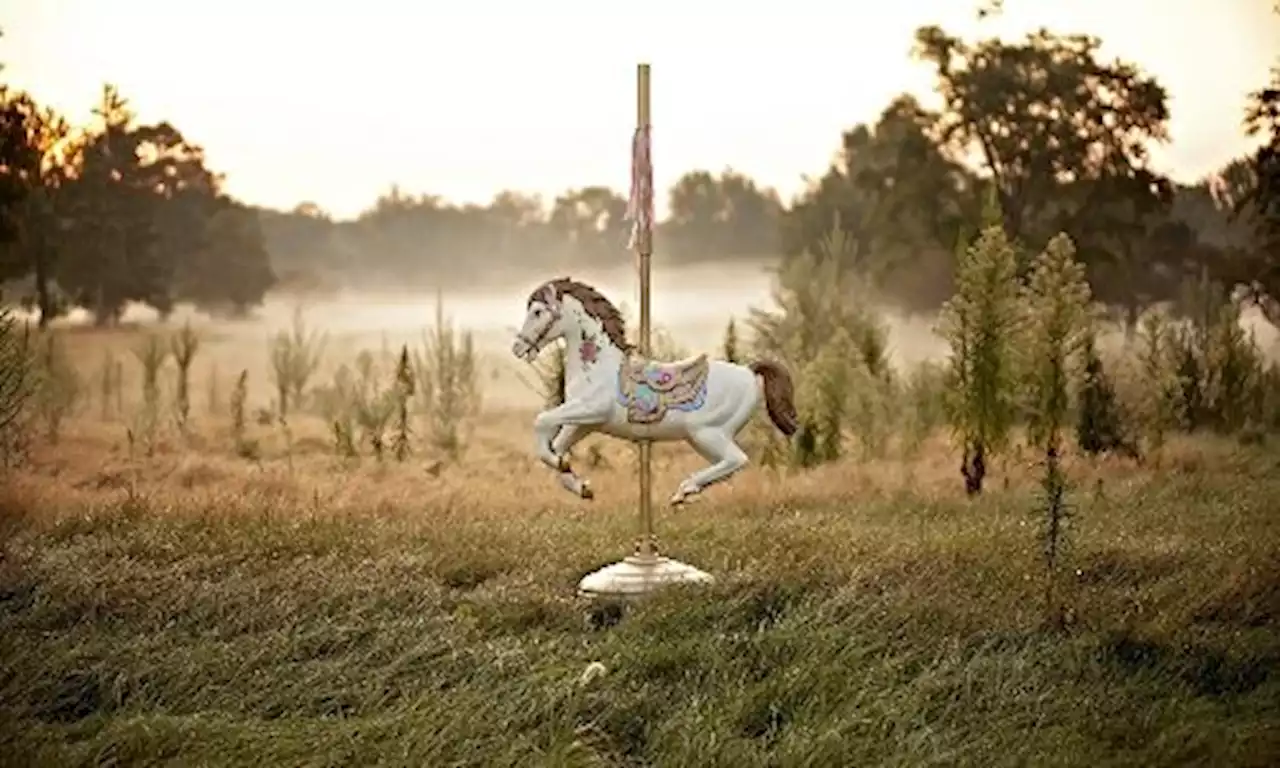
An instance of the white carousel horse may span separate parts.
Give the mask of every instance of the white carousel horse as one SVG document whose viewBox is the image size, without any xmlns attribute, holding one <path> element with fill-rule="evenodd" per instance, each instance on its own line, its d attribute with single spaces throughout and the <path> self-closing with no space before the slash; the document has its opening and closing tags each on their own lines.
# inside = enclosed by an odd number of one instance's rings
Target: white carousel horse
<svg viewBox="0 0 1280 768">
<path fill-rule="evenodd" d="M 537 456 L 560 474 L 562 486 L 584 499 L 594 498 L 588 481 L 574 474 L 566 456 L 573 445 L 595 431 L 627 440 L 686 441 L 712 465 L 685 477 L 669 501 L 674 505 L 735 473 L 748 463 L 748 458 L 734 440 L 761 401 L 756 376 L 761 376 L 766 408 L 772 422 L 786 437 L 794 434 L 798 425 L 791 378 L 785 368 L 772 361 L 758 361 L 746 366 L 708 358 L 704 353 L 678 362 L 660 362 L 637 357 L 625 337 L 624 319 L 614 305 L 590 285 L 560 277 L 541 285 L 528 297 L 526 318 L 511 350 L 516 357 L 531 363 L 549 343 L 563 337 L 567 343 L 564 404 L 539 413 L 534 422 Z"/>
</svg>

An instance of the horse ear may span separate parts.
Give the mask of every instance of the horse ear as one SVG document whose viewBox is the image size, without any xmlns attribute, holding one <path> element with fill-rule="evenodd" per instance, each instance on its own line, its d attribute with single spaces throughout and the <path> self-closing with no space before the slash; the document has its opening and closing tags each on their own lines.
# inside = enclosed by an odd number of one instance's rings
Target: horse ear
<svg viewBox="0 0 1280 768">
<path fill-rule="evenodd" d="M 540 300 L 549 306 L 554 306 L 556 302 L 556 291 L 554 285 L 550 283 L 545 285 L 540 293 Z"/>
</svg>

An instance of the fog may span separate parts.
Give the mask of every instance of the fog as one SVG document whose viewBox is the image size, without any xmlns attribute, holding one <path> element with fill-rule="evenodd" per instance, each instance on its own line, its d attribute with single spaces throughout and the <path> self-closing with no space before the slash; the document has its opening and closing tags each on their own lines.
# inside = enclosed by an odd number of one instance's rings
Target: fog
<svg viewBox="0 0 1280 768">
<path fill-rule="evenodd" d="M 208 353 L 224 371 L 249 366 L 252 377 L 265 365 L 267 337 L 292 325 L 294 313 L 300 309 L 307 327 L 328 334 L 327 368 L 351 361 L 360 349 L 398 348 L 401 343 L 420 344 L 425 330 L 435 322 L 436 293 L 341 291 L 320 297 L 272 294 L 249 320 L 218 322 L 186 305 L 178 306 L 165 327 L 175 328 L 186 322 L 205 333 Z M 772 308 L 772 275 L 765 264 L 688 267 L 656 266 L 652 271 L 652 307 L 654 327 L 668 334 L 682 350 L 718 353 L 729 317 L 744 321 L 751 308 Z M 510 340 L 523 319 L 526 298 L 538 280 L 473 291 L 452 290 L 443 295 L 444 313 L 455 327 L 472 331 L 484 363 L 486 401 L 492 406 L 530 407 L 538 404 L 538 395 L 528 382 L 534 377 L 527 365 L 510 357 Z M 624 255 L 612 269 L 578 270 L 569 276 L 596 286 L 634 321 L 638 314 L 639 290 L 633 255 Z M 904 365 L 943 354 L 946 348 L 931 330 L 931 319 L 890 317 L 892 357 Z M 129 305 L 122 320 L 126 325 L 147 327 L 159 323 L 156 311 L 142 305 Z M 92 318 L 81 309 L 56 322 L 59 326 L 86 326 Z"/>
<path fill-rule="evenodd" d="M 231 322 L 214 320 L 188 306 L 177 307 L 166 327 L 174 328 L 188 321 L 206 336 L 206 358 L 225 371 L 249 367 L 256 391 L 266 393 L 267 337 L 292 326 L 294 315 L 299 309 L 308 328 L 324 332 L 329 337 L 324 373 L 352 360 L 361 349 L 395 351 L 401 344 L 420 345 L 425 331 L 435 322 L 436 293 L 340 291 L 320 297 L 272 294 L 252 318 Z M 772 308 L 772 275 L 764 264 L 689 267 L 663 266 L 652 269 L 652 322 L 685 351 L 718 354 L 729 317 L 744 321 L 751 308 Z M 443 294 L 444 314 L 458 329 L 471 330 L 482 358 L 486 401 L 490 407 L 534 407 L 540 402 L 528 365 L 511 357 L 509 350 L 513 334 L 522 321 L 526 298 L 538 280 L 474 291 L 456 290 Z M 884 315 L 890 330 L 890 356 L 899 367 L 946 355 L 946 345 L 933 331 L 934 317 L 908 316 L 889 312 Z M 612 269 L 580 270 L 570 276 L 594 285 L 625 311 L 633 323 L 638 313 L 638 281 L 632 256 Z M 1274 354 L 1279 334 L 1251 308 L 1241 323 L 1255 334 L 1264 351 Z M 159 323 L 154 309 L 132 304 L 123 317 L 124 324 L 147 327 Z M 61 326 L 87 326 L 92 318 L 81 309 L 56 322 Z M 1108 341 L 1119 342 L 1118 333 Z"/>
</svg>

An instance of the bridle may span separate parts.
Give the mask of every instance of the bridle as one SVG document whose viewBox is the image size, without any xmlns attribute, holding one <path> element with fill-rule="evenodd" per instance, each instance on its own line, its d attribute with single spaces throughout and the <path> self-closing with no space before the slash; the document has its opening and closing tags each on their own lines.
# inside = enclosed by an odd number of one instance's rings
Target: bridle
<svg viewBox="0 0 1280 768">
<path fill-rule="evenodd" d="M 550 319 L 543 325 L 537 336 L 533 339 L 529 339 L 522 333 L 517 333 L 516 338 L 525 343 L 532 349 L 536 351 L 541 349 L 541 345 L 545 342 L 556 322 L 561 317 L 560 308 L 547 304 Z"/>
</svg>

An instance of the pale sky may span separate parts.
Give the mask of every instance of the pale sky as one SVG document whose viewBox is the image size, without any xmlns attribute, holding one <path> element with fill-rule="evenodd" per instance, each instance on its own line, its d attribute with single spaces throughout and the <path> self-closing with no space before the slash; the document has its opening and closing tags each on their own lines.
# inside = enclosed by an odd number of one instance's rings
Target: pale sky
<svg viewBox="0 0 1280 768">
<path fill-rule="evenodd" d="M 2 77 L 83 123 L 107 80 L 118 85 L 144 121 L 167 119 L 205 149 L 211 166 L 227 175 L 228 191 L 247 202 L 285 208 L 309 200 L 343 218 L 357 213 L 393 184 L 459 201 L 486 202 L 501 188 L 540 193 L 548 200 L 567 188 L 601 183 L 623 191 L 629 183 L 629 140 L 635 124 L 635 64 L 652 64 L 655 183 L 663 191 L 685 170 L 736 168 L 789 197 L 803 187 L 802 175 L 824 172 L 843 130 L 874 117 L 900 91 L 930 95 L 931 77 L 908 57 L 915 27 L 936 22 L 952 33 L 1020 34 L 1035 27 L 1099 35 L 1109 56 L 1119 55 L 1154 73 L 1171 93 L 1173 145 L 1156 153 L 1158 167 L 1182 180 L 1198 179 L 1249 148 L 1239 129 L 1245 95 L 1265 82 L 1280 50 L 1280 18 L 1270 12 L 1273 0 L 1007 0 L 1003 18 L 978 23 L 973 0 L 799 0 L 769 5 L 717 0 L 655 0 L 631 5 L 575 0 L 433 2 L 429 0 L 181 0 L 0 0 Z"/>
</svg>

